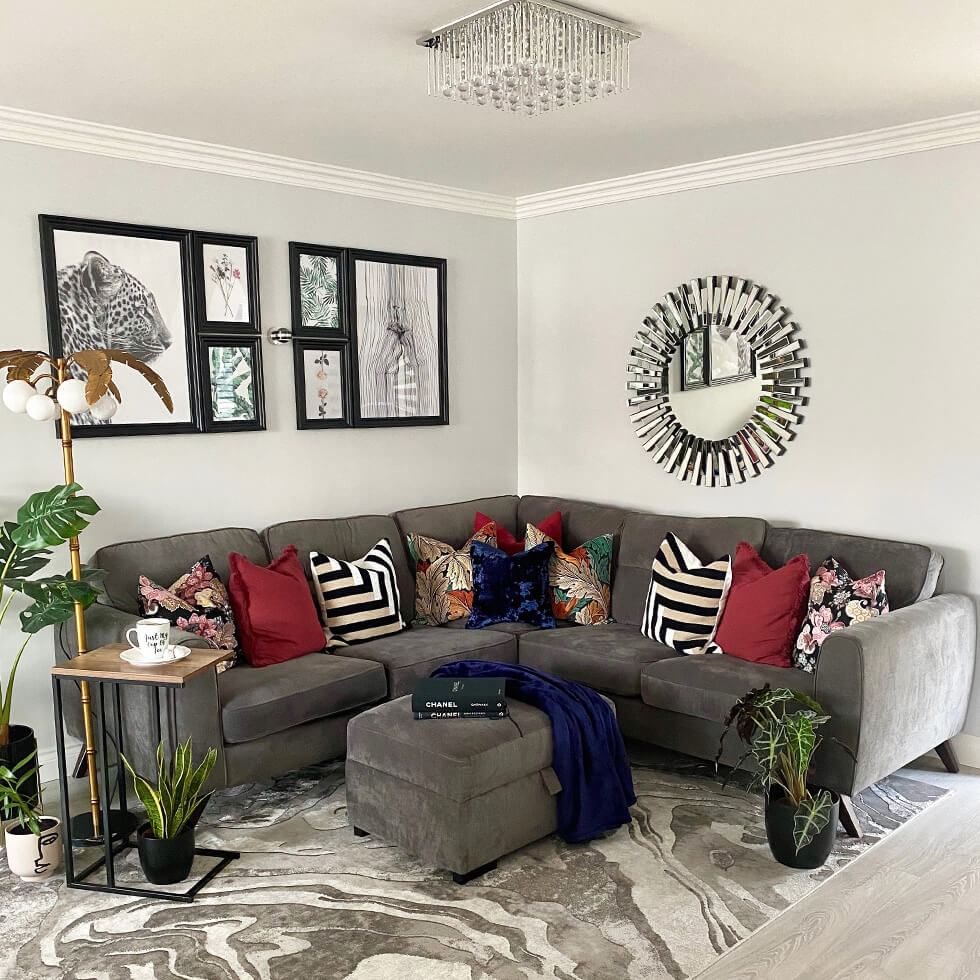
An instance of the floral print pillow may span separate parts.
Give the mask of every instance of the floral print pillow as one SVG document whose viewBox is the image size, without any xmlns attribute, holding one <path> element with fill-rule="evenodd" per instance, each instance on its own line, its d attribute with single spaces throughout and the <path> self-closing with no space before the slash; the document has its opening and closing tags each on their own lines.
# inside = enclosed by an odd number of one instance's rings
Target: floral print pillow
<svg viewBox="0 0 980 980">
<path fill-rule="evenodd" d="M 834 557 L 828 557 L 817 569 L 810 582 L 810 593 L 807 614 L 797 639 L 793 656 L 794 665 L 807 672 L 813 672 L 816 668 L 818 654 L 825 639 L 834 632 L 853 624 L 869 620 L 890 611 L 885 586 L 885 571 L 881 570 L 855 581 L 844 566 Z"/>
<path fill-rule="evenodd" d="M 416 564 L 416 624 L 433 626 L 470 616 L 473 604 L 473 578 L 471 552 L 472 544 L 477 541 L 497 547 L 497 523 L 490 521 L 473 534 L 459 550 L 446 543 L 416 533 L 408 534 L 407 539 L 409 551 Z"/>
<path fill-rule="evenodd" d="M 144 575 L 139 576 L 139 605 L 142 615 L 165 618 L 177 628 L 201 636 L 211 648 L 231 650 L 239 654 L 233 613 L 226 588 L 214 569 L 210 556 L 206 555 L 193 564 L 189 570 L 168 588 L 163 588 Z M 235 664 L 230 660 L 218 665 L 219 672 Z"/>
<path fill-rule="evenodd" d="M 532 524 L 527 524 L 525 540 L 528 549 L 550 540 L 555 546 L 549 569 L 549 581 L 553 614 L 556 619 L 570 621 L 583 625 L 604 625 L 611 622 L 611 599 L 610 592 L 612 569 L 613 534 L 599 535 L 568 553 L 562 550 L 553 539 Z"/>
</svg>

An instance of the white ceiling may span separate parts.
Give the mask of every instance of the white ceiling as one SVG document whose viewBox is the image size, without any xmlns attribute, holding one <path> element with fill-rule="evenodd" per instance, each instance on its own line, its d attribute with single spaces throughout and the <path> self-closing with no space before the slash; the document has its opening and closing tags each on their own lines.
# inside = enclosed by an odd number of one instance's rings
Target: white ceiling
<svg viewBox="0 0 980 980">
<path fill-rule="evenodd" d="M 133 0 L 48 0 L 35 4 L 0 3 L 0 104 L 499 194 L 522 195 L 573 184 L 980 109 L 980 2 L 976 0 L 820 0 L 595 0 L 593 10 L 636 24 L 644 36 L 632 47 L 632 89 L 610 100 L 529 119 L 426 96 L 425 52 L 413 42 L 425 30 L 484 5 L 484 0 L 171 0 L 152 4 Z"/>
</svg>

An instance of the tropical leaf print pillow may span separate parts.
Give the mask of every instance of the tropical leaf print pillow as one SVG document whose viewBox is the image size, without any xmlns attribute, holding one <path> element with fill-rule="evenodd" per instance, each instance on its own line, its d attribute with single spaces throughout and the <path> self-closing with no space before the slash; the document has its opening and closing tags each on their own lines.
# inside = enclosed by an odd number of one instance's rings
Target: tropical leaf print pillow
<svg viewBox="0 0 980 980">
<path fill-rule="evenodd" d="M 407 542 L 410 553 L 416 564 L 416 625 L 440 625 L 469 616 L 473 603 L 473 586 L 471 548 L 474 540 L 496 547 L 497 543 L 496 522 L 490 521 L 473 534 L 460 549 L 435 539 L 414 533 L 407 535 Z"/>
<path fill-rule="evenodd" d="M 794 666 L 807 672 L 815 671 L 819 653 L 823 643 L 831 634 L 852 624 L 869 620 L 890 611 L 885 586 L 885 571 L 881 570 L 858 580 L 853 579 L 847 569 L 835 558 L 830 556 L 818 567 L 810 582 L 810 594 L 807 614 L 797 639 L 793 656 Z"/>
<path fill-rule="evenodd" d="M 556 545 L 549 567 L 549 584 L 551 588 L 552 611 L 556 619 L 576 622 L 581 625 L 603 625 L 612 621 L 610 616 L 613 534 L 603 534 L 588 541 L 568 554 Z M 525 541 L 528 548 L 553 540 L 532 524 L 527 524 Z"/>
</svg>

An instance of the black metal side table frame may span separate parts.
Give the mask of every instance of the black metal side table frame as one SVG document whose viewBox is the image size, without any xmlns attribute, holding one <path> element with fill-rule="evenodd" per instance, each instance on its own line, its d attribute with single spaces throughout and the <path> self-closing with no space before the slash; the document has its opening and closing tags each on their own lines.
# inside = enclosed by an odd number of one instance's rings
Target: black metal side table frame
<svg viewBox="0 0 980 980">
<path fill-rule="evenodd" d="M 110 770 L 106 688 L 111 688 L 112 716 L 117 760 L 123 756 L 123 722 L 120 691 L 121 685 L 137 685 L 152 688 L 157 744 L 163 739 L 163 719 L 161 697 L 161 685 L 129 680 L 109 680 L 89 677 L 89 683 L 97 686 L 99 711 L 102 827 L 103 854 L 82 870 L 76 870 L 70 830 L 66 836 L 64 850 L 66 887 L 99 892 L 153 898 L 189 903 L 211 880 L 241 854 L 237 851 L 209 848 L 195 847 L 194 855 L 218 859 L 216 863 L 185 892 L 174 892 L 128 884 L 116 884 L 115 856 L 126 850 L 138 847 L 127 828 L 120 841 L 114 843 L 110 822 L 111 788 L 113 784 Z M 64 734 L 62 682 L 76 680 L 70 676 L 53 673 L 52 680 L 59 775 L 63 810 L 62 827 L 71 827 L 68 775 Z M 168 740 L 172 757 L 177 744 L 176 727 L 176 686 L 168 685 L 165 689 Z M 117 761 L 115 782 L 121 811 L 127 811 L 125 771 L 121 761 Z M 103 866 L 105 870 L 105 885 L 87 880 Z"/>
</svg>

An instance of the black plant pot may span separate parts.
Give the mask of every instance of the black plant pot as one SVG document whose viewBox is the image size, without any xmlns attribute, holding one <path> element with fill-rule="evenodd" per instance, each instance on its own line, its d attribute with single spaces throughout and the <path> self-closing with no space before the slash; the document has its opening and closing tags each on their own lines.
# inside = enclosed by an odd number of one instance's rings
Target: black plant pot
<svg viewBox="0 0 980 980">
<path fill-rule="evenodd" d="M 171 839 L 162 839 L 152 836 L 149 823 L 140 826 L 137 836 L 137 843 L 140 862 L 144 875 L 150 883 L 161 885 L 182 882 L 189 876 L 194 859 L 195 835 L 193 826 L 188 827 L 176 837 Z"/>
<path fill-rule="evenodd" d="M 831 814 L 826 826 L 805 846 L 797 852 L 794 837 L 794 825 L 797 809 L 787 800 L 781 787 L 773 786 L 766 795 L 765 822 L 770 851 L 776 860 L 786 866 L 798 869 L 814 869 L 822 866 L 828 858 L 834 845 L 839 817 L 839 795 L 832 794 L 833 800 Z"/>
<path fill-rule="evenodd" d="M 12 769 L 16 765 L 36 751 L 37 744 L 34 732 L 30 727 L 22 725 L 11 725 L 9 729 L 9 743 L 0 747 L 0 763 Z M 35 772 L 23 785 L 20 792 L 26 798 L 37 801 L 39 792 L 37 773 Z M 0 810 L 0 819 L 7 820 L 13 815 Z M 36 758 L 34 762 L 25 768 L 37 768 Z M 23 775 L 23 770 L 17 775 Z"/>
</svg>

